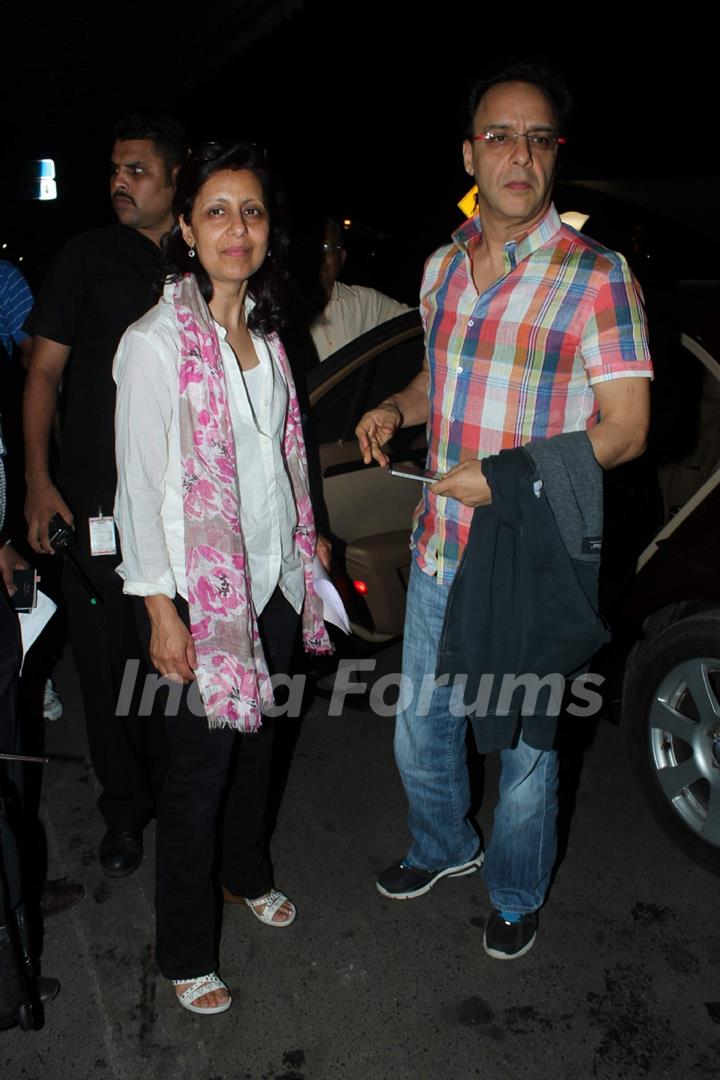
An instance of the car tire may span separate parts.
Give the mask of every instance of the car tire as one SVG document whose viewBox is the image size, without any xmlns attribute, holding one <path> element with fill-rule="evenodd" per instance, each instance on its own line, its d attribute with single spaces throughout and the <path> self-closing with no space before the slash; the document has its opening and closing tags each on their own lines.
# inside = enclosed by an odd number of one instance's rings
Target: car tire
<svg viewBox="0 0 720 1080">
<path fill-rule="evenodd" d="M 680 613 L 678 608 L 661 612 L 646 622 L 644 638 L 636 644 L 629 657 L 623 689 L 622 720 L 626 735 L 631 765 L 647 805 L 666 834 L 686 855 L 710 872 L 720 876 L 720 610 L 711 610 L 671 620 Z"/>
</svg>

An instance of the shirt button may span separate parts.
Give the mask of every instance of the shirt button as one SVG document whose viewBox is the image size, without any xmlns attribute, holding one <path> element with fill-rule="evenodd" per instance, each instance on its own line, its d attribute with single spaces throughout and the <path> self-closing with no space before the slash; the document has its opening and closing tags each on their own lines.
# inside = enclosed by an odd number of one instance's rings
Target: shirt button
<svg viewBox="0 0 720 1080">
<path fill-rule="evenodd" d="M 469 326 L 472 327 L 474 326 L 474 320 L 472 319 L 470 319 L 468 323 Z"/>
<path fill-rule="evenodd" d="M 458 370 L 458 373 L 462 373 L 463 371 L 463 367 L 461 366 L 459 366 L 457 370 Z"/>
</svg>

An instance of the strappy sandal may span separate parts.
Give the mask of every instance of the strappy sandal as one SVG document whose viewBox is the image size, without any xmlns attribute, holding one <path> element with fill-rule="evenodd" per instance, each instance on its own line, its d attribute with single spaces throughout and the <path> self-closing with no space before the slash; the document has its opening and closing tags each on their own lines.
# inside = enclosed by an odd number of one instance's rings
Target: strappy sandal
<svg viewBox="0 0 720 1080">
<path fill-rule="evenodd" d="M 229 996 L 227 1001 L 219 1005 L 202 1007 L 194 1004 L 197 999 L 216 990 L 225 990 L 229 993 L 228 988 L 216 973 L 211 973 L 191 980 L 183 979 L 175 979 L 171 980 L 173 987 L 189 982 L 190 984 L 184 992 L 175 995 L 182 1007 L 191 1012 L 204 1015 L 218 1014 L 228 1010 L 232 1003 L 232 998 Z"/>
<path fill-rule="evenodd" d="M 270 892 L 259 898 L 252 900 L 244 898 L 244 902 L 250 909 L 255 917 L 264 924 L 277 928 L 283 928 L 289 926 L 296 918 L 296 909 L 293 903 L 281 892 L 274 887 Z M 274 921 L 274 916 L 284 903 L 289 904 L 291 912 L 288 918 L 282 921 Z"/>
</svg>

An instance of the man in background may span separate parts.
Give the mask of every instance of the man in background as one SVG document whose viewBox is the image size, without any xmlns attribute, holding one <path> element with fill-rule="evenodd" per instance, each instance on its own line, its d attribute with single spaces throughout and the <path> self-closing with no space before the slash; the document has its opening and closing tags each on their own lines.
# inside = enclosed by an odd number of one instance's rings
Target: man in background
<svg viewBox="0 0 720 1080">
<path fill-rule="evenodd" d="M 343 346 L 373 328 L 410 310 L 408 306 L 395 300 L 376 290 L 365 286 L 343 284 L 338 279 L 347 258 L 342 231 L 338 223 L 333 218 L 325 218 L 320 269 L 320 284 L 325 305 L 322 311 L 311 324 L 310 331 L 320 362 Z"/>
<path fill-rule="evenodd" d="M 33 297 L 26 280 L 18 268 L 11 262 L 0 259 L 0 350 L 0 360 L 4 362 L 11 359 L 13 346 L 18 346 L 25 366 L 29 360 L 32 343 L 30 336 L 23 330 L 23 324 L 32 307 Z"/>
<path fill-rule="evenodd" d="M 127 661 L 141 658 L 131 605 L 125 600 L 115 569 L 120 560 L 112 517 L 116 483 L 114 440 L 115 390 L 111 372 L 113 356 L 122 333 L 156 302 L 163 269 L 160 241 L 172 226 L 171 207 L 178 169 L 187 152 L 184 130 L 173 117 L 129 115 L 116 126 L 111 156 L 109 192 L 118 223 L 75 237 L 57 254 L 24 329 L 34 337 L 24 401 L 28 540 L 35 552 L 53 553 L 47 528 L 56 514 L 75 528 L 76 541 L 73 552 L 81 573 L 66 563 L 63 578 L 71 646 L 80 678 L 91 760 L 102 789 L 98 803 L 107 828 L 98 853 L 104 873 L 117 878 L 134 872 L 143 857 L 142 830 L 154 811 L 155 794 L 164 772 L 165 744 L 163 724 L 137 715 L 142 666 L 128 716 L 116 716 L 116 705 Z M 57 486 L 49 470 L 48 449 L 62 382 L 62 429 Z"/>
</svg>

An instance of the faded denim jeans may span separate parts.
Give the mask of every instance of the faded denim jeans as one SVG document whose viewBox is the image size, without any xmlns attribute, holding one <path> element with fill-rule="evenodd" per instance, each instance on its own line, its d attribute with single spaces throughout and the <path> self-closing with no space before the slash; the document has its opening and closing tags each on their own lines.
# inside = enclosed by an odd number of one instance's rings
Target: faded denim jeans
<svg viewBox="0 0 720 1080">
<path fill-rule="evenodd" d="M 413 560 L 408 591 L 403 650 L 403 673 L 413 685 L 412 701 L 396 716 L 395 757 L 409 803 L 408 825 L 413 841 L 405 860 L 415 867 L 435 870 L 466 863 L 478 854 L 478 834 L 467 816 L 471 805 L 466 749 L 467 717 L 451 715 L 451 686 L 431 688 L 449 588 L 421 571 Z M 493 906 L 502 910 L 523 913 L 537 910 L 543 902 L 556 855 L 557 783 L 558 765 L 556 752 L 536 750 L 520 740 L 516 748 L 501 751 L 501 774 L 492 835 L 486 853 L 483 873 Z"/>
</svg>

